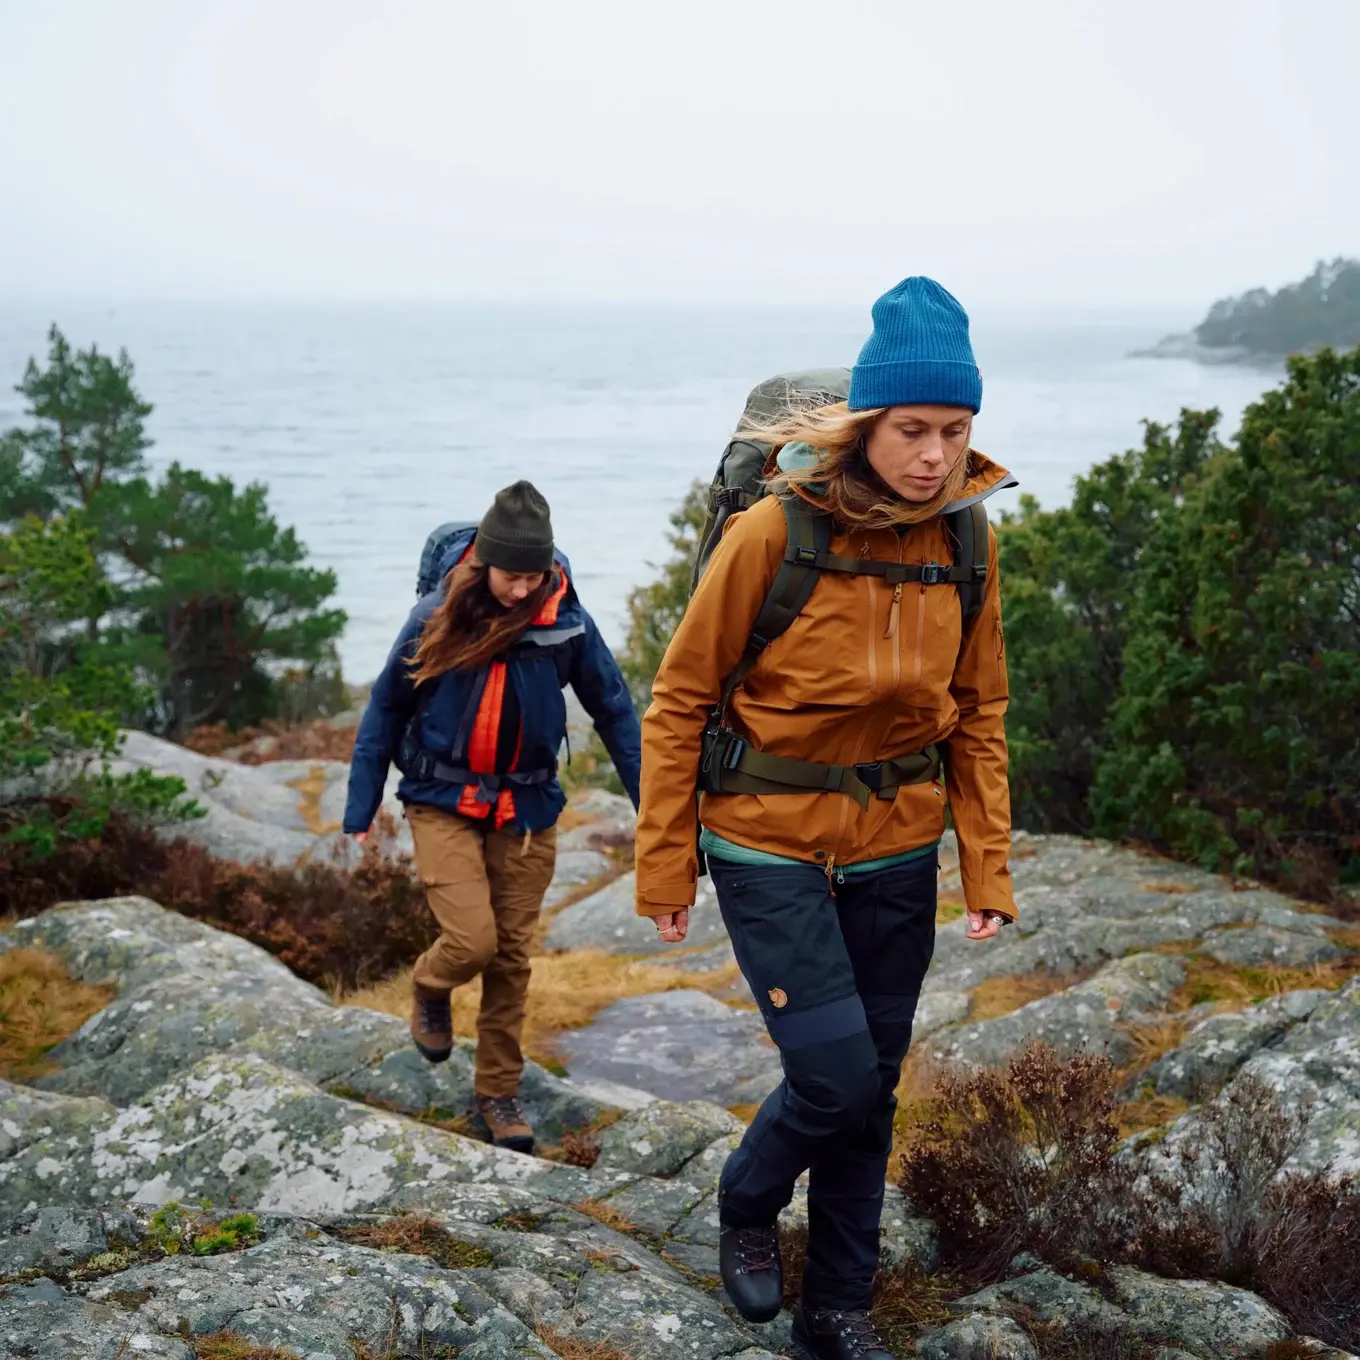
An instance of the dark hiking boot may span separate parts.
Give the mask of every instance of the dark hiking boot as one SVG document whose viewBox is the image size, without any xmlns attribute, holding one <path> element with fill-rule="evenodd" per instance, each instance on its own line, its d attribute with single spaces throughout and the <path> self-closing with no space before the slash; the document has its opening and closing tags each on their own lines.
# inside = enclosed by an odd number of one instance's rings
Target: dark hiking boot
<svg viewBox="0 0 1360 1360">
<path fill-rule="evenodd" d="M 453 1043 L 450 991 L 441 991 L 413 984 L 413 1005 L 410 1028 L 414 1044 L 423 1057 L 433 1063 L 441 1063 L 449 1058 Z"/>
<path fill-rule="evenodd" d="M 763 1324 L 776 1317 L 782 1307 L 783 1287 L 782 1267 L 778 1235 L 775 1225 L 751 1228 L 720 1227 L 719 1256 L 722 1283 L 734 1307 L 746 1321 Z"/>
<path fill-rule="evenodd" d="M 867 1311 L 809 1310 L 800 1305 L 795 1313 L 792 1330 L 792 1354 L 800 1360 L 895 1360 L 871 1321 Z"/>
<path fill-rule="evenodd" d="M 516 1097 L 492 1097 L 477 1095 L 475 1099 L 475 1110 L 489 1132 L 492 1143 L 496 1146 L 530 1154 L 534 1148 L 534 1134 L 521 1105 Z"/>
</svg>

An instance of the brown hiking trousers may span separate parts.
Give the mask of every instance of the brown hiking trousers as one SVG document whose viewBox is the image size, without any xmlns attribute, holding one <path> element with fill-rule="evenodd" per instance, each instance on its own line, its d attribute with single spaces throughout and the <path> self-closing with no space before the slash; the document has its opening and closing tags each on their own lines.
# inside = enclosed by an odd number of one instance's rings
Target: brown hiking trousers
<svg viewBox="0 0 1360 1360">
<path fill-rule="evenodd" d="M 526 1007 L 533 939 L 543 900 L 555 870 L 556 827 L 535 833 L 527 841 L 523 834 L 420 804 L 410 804 L 405 811 L 412 831 L 416 861 L 430 907 L 442 932 L 438 940 L 417 960 L 412 974 L 415 984 L 435 990 L 451 990 L 481 975 L 483 991 L 478 1022 L 475 1089 L 480 1096 L 503 1097 L 517 1094 L 524 1064 L 520 1042 Z"/>
</svg>

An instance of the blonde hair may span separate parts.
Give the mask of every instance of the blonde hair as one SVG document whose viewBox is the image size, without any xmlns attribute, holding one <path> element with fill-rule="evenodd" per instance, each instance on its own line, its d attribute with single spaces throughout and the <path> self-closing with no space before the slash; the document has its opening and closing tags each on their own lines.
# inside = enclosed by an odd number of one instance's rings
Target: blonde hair
<svg viewBox="0 0 1360 1360">
<path fill-rule="evenodd" d="M 819 457 L 815 466 L 778 472 L 767 483 L 774 493 L 791 491 L 818 504 L 848 529 L 877 529 L 917 524 L 935 517 L 959 497 L 969 474 L 971 459 L 968 444 L 929 501 L 912 503 L 895 494 L 870 467 L 866 453 L 868 437 L 889 408 L 850 411 L 845 401 L 831 406 L 792 408 L 772 421 L 746 424 L 736 433 L 736 438 L 771 445 L 776 451 L 789 443 L 803 442 L 815 449 Z"/>
</svg>

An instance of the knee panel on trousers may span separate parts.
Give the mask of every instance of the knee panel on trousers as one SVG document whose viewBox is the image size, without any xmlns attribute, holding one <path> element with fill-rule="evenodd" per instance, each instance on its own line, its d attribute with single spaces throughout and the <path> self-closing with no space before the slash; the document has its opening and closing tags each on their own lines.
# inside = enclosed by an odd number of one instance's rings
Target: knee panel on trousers
<svg viewBox="0 0 1360 1360">
<path fill-rule="evenodd" d="M 881 1096 L 877 1052 L 870 1033 L 866 1030 L 846 1037 L 783 1053 L 790 1113 L 809 1135 L 829 1134 L 860 1127 Z"/>
</svg>

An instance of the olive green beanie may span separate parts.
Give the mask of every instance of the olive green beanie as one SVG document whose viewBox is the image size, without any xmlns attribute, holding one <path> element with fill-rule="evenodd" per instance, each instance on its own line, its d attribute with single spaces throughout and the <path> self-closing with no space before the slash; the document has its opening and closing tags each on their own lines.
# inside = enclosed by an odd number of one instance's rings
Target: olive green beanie
<svg viewBox="0 0 1360 1360">
<path fill-rule="evenodd" d="M 553 537 L 548 502 L 529 481 L 521 480 L 498 492 L 478 528 L 475 543 L 476 557 L 485 565 L 513 573 L 549 572 L 553 566 Z"/>
</svg>

